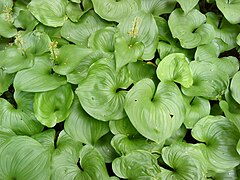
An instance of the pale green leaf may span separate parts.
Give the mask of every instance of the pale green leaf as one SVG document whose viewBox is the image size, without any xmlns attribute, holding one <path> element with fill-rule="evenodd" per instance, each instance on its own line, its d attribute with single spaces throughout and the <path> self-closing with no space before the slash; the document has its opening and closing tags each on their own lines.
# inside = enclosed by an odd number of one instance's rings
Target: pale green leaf
<svg viewBox="0 0 240 180">
<path fill-rule="evenodd" d="M 103 135 L 107 134 L 109 130 L 108 123 L 96 120 L 85 112 L 82 108 L 77 98 L 75 98 L 72 106 L 70 110 L 70 114 L 68 118 L 66 120 L 64 124 L 64 128 L 67 133 L 74 139 L 82 142 L 86 144 L 94 145 Z"/>
<path fill-rule="evenodd" d="M 13 83 L 14 75 L 15 74 L 9 74 L 5 73 L 1 68 L 0 71 L 0 96 L 6 91 L 8 90 L 9 86 Z"/>
<path fill-rule="evenodd" d="M 69 44 L 70 45 L 61 46 L 63 47 L 59 48 L 56 56 L 56 59 L 54 59 L 55 63 L 53 70 L 57 73 L 62 75 L 66 75 L 70 73 L 78 66 L 81 61 L 85 60 L 84 58 L 91 54 L 93 52 L 91 49 L 87 48 L 82 48 L 78 46 Z"/>
<path fill-rule="evenodd" d="M 223 14 L 226 19 L 232 24 L 235 24 L 240 23 L 240 16 L 239 12 L 240 6 L 240 1 L 238 0 L 216 0 L 216 4 L 219 9 Z"/>
<path fill-rule="evenodd" d="M 138 132 L 147 138 L 156 142 L 160 143 L 164 141 L 168 138 L 180 127 L 183 122 L 185 114 L 185 106 L 183 100 L 182 94 L 178 88 L 174 83 L 170 82 L 160 82 L 156 88 L 154 84 L 150 79 L 143 79 L 134 85 L 132 89 L 128 93 L 126 97 L 125 104 L 125 110 L 131 122 Z"/>
<path fill-rule="evenodd" d="M 1 14 L 0 12 L 0 36 L 2 36 L 6 38 L 10 38 L 14 37 L 17 33 L 17 29 L 13 26 L 11 18 L 10 20 L 9 17 L 7 13 L 3 13 Z"/>
<path fill-rule="evenodd" d="M 64 84 L 66 84 L 66 78 L 62 76 L 56 74 L 52 72 L 52 70 L 53 66 L 51 61 L 49 55 L 42 55 L 44 56 L 35 57 L 35 62 L 33 66 L 31 68 L 20 71 L 18 71 L 15 77 L 14 82 L 14 87 L 18 90 L 20 90 L 30 92 L 38 92 L 47 91 L 55 89 Z"/>
<path fill-rule="evenodd" d="M 175 38 L 179 39 L 180 43 L 183 48 L 190 49 L 197 47 L 198 45 L 205 44 L 209 43 L 214 37 L 214 31 L 213 27 L 209 24 L 206 24 L 206 16 L 196 9 L 191 10 L 189 13 L 185 14 L 182 10 L 178 8 L 173 11 L 170 15 L 168 23 L 173 36 Z"/>
<path fill-rule="evenodd" d="M 186 14 L 190 11 L 197 5 L 199 0 L 177 0 L 177 1 L 180 5 L 184 12 L 185 14 L 186 12 Z"/>
<path fill-rule="evenodd" d="M 5 50 L 0 51 L 0 58 L 1 56 L 0 64 L 0 68 L 6 73 L 14 73 L 23 69 L 30 68 L 32 65 L 33 67 L 33 58 L 35 58 L 31 55 L 24 55 L 22 51 L 15 46 L 14 46 L 10 48 L 6 48 Z"/>
<path fill-rule="evenodd" d="M 181 53 L 174 53 L 167 56 L 163 59 L 162 59 L 158 65 L 157 71 L 156 71 L 158 78 L 162 81 L 171 81 L 179 83 L 184 87 L 187 88 L 191 86 L 193 84 L 193 80 L 192 73 L 189 66 L 189 61 L 185 55 Z"/>
<path fill-rule="evenodd" d="M 192 72 L 193 76 L 193 84 L 191 87 L 187 88 L 182 87 L 182 91 L 185 95 L 190 96 L 201 96 L 210 99 L 216 99 L 223 95 L 227 88 L 229 81 L 229 77 L 227 73 L 223 72 L 220 71 L 216 65 L 208 62 L 200 61 L 202 62 L 196 61 L 192 61 L 190 64 L 190 68 Z"/>
<path fill-rule="evenodd" d="M 102 1 L 96 0 L 92 0 L 93 5 L 94 9 L 98 15 L 105 19 L 109 21 L 114 21 L 119 22 L 126 17 L 128 17 L 134 13 L 134 12 L 138 11 L 139 7 L 139 3 L 137 1 L 133 0 L 124 0 L 118 1 L 108 0 Z"/>
<path fill-rule="evenodd" d="M 33 15 L 36 19 L 42 23 L 47 26 L 55 27 L 62 26 L 67 18 L 65 13 L 67 4 L 69 2 L 66 0 L 53 0 L 55 1 L 44 0 L 38 1 L 40 0 L 32 0 L 28 5 L 28 9 Z"/>
<path fill-rule="evenodd" d="M 66 84 L 66 85 L 61 86 L 56 89 L 50 91 L 35 93 L 34 102 L 34 113 L 38 121 L 42 123 L 44 125 L 48 127 L 52 127 L 56 125 L 56 123 L 62 122 L 63 121 L 68 117 L 70 112 L 69 110 L 71 106 L 74 96 L 70 84 Z"/>
<path fill-rule="evenodd" d="M 115 64 L 113 59 L 104 58 L 95 62 L 89 69 L 87 78 L 82 81 L 77 88 L 76 93 L 84 110 L 90 115 L 95 118 L 99 120 L 105 121 L 114 120 L 120 119 L 126 116 L 123 107 L 125 96 L 127 92 L 127 88 L 131 85 L 132 82 L 129 76 L 128 71 L 126 67 L 122 69 L 118 72 L 115 71 Z"/>
<path fill-rule="evenodd" d="M 161 168 L 161 172 L 160 175 L 161 179 L 176 180 L 174 179 L 183 180 L 193 180 L 191 179 L 202 180 L 206 176 L 206 172 L 203 165 L 201 163 L 196 157 L 197 155 L 198 157 L 200 153 L 197 148 L 193 145 L 181 144 L 177 144 L 177 143 L 170 146 L 164 147 L 162 151 L 162 157 L 164 162 L 170 167 L 169 169 L 165 168 Z"/>
<path fill-rule="evenodd" d="M 115 159 L 112 164 L 112 167 L 114 172 L 118 177 L 126 179 L 132 179 L 145 180 L 158 179 L 158 178 L 160 171 L 160 167 L 158 164 L 157 160 L 157 156 L 152 155 L 152 154 L 147 151 L 139 150 L 135 151 L 133 151 L 126 155 Z"/>
<path fill-rule="evenodd" d="M 33 113 L 33 107 L 32 109 L 33 104 L 33 100 L 34 94 L 30 93 L 15 91 L 14 96 L 12 101 L 16 101 L 16 104 L 12 104 L 10 103 L 6 100 L 2 98 L 0 98 L 0 124 L 2 127 L 6 127 L 12 129 L 16 134 L 31 135 L 35 134 L 41 131 L 42 131 L 43 127 L 36 119 Z"/>
<path fill-rule="evenodd" d="M 233 76 L 230 87 L 231 94 L 235 101 L 239 103 L 240 105 L 240 71 L 239 71 Z"/>
<path fill-rule="evenodd" d="M 62 37 L 63 37 L 69 41 L 82 46 L 82 45 L 87 46 L 88 44 L 88 39 L 92 33 L 93 33 L 98 30 L 108 26 L 110 23 L 107 22 L 103 20 L 93 11 L 89 11 L 81 17 L 81 21 L 75 22 L 77 23 L 72 22 L 69 20 L 66 21 L 62 27 L 61 32 Z"/>
<path fill-rule="evenodd" d="M 155 53 L 158 43 L 158 28 L 155 20 L 152 14 L 143 12 L 144 11 L 140 11 L 135 14 L 125 18 L 125 19 L 118 24 L 119 33 L 119 37 L 123 36 L 126 40 L 126 42 L 130 47 L 137 43 L 142 43 L 144 46 L 143 55 L 142 53 L 141 59 L 146 60 L 150 60 L 154 57 Z"/>
<path fill-rule="evenodd" d="M 236 146 L 240 136 L 240 133 L 234 124 L 224 117 L 222 116 L 206 116 L 196 123 L 192 130 L 192 136 L 197 140 L 204 143 L 201 149 L 204 155 L 205 160 L 208 164 L 208 169 L 219 173 L 227 171 L 237 166 L 240 162 L 240 157 L 236 150 Z"/>
<path fill-rule="evenodd" d="M 121 155 L 125 155 L 133 151 L 138 150 L 143 150 L 147 151 L 151 153 L 161 153 L 161 150 L 164 144 L 165 143 L 161 143 L 159 144 L 152 141 L 148 140 L 142 136 L 138 134 L 138 135 L 129 136 L 121 134 L 117 134 L 112 138 L 111 143 L 112 147 L 116 150 L 117 153 Z"/>
<path fill-rule="evenodd" d="M 186 116 L 184 120 L 184 124 L 188 129 L 192 129 L 195 124 L 202 118 L 210 114 L 210 110 L 211 108 L 209 100 L 206 99 L 201 97 L 193 97 L 189 103 L 189 107 L 188 105 Z"/>
<path fill-rule="evenodd" d="M 17 136 L 11 138 L 2 145 L 0 147 L 0 165 L 1 163 L 0 170 L 0 179 L 29 179 L 42 180 L 46 180 L 50 179 L 50 168 L 51 162 L 50 164 L 51 157 L 50 152 L 47 151 L 40 143 L 33 139 L 29 137 L 25 136 Z"/>
<path fill-rule="evenodd" d="M 152 13 L 153 15 L 158 16 L 164 14 L 170 13 L 174 8 L 176 4 L 176 1 L 174 0 L 160 0 L 162 1 L 156 0 L 141 0 L 141 9 L 144 11 L 148 13 Z"/>
</svg>

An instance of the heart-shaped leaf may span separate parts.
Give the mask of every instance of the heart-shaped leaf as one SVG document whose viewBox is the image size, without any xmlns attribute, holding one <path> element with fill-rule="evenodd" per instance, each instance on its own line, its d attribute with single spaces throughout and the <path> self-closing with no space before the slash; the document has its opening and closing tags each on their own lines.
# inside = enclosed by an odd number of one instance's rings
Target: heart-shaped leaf
<svg viewBox="0 0 240 180">
<path fill-rule="evenodd" d="M 87 78 L 82 81 L 77 88 L 76 93 L 84 110 L 90 115 L 95 118 L 99 120 L 105 121 L 114 120 L 120 119 L 126 116 L 123 107 L 125 96 L 127 92 L 127 88 L 131 85 L 132 82 L 129 76 L 128 71 L 126 67 L 122 69 L 118 72 L 116 72 L 115 67 L 115 63 L 113 59 L 104 58 L 95 62 L 89 69 Z"/>
<path fill-rule="evenodd" d="M 185 115 L 185 106 L 183 100 L 182 94 L 178 88 L 174 83 L 170 82 L 160 82 L 157 88 L 155 86 L 152 80 L 148 79 L 143 79 L 136 84 L 128 93 L 126 97 L 125 104 L 125 110 L 130 120 L 133 125 L 138 131 L 140 133 L 147 138 L 156 142 L 160 143 L 164 141 L 168 138 L 180 127 L 183 122 Z"/>
</svg>

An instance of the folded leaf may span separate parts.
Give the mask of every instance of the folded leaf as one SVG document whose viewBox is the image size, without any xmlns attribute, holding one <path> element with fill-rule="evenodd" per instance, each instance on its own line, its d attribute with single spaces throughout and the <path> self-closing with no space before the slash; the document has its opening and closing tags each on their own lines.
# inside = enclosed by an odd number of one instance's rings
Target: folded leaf
<svg viewBox="0 0 240 180">
<path fill-rule="evenodd" d="M 240 23 L 240 14 L 238 13 L 240 8 L 240 1 L 238 0 L 216 0 L 216 4 L 219 9 L 223 14 L 226 19 L 232 24 L 235 24 Z"/>
<path fill-rule="evenodd" d="M 206 171 L 203 164 L 195 157 L 197 156 L 201 156 L 201 152 L 198 151 L 198 148 L 193 145 L 179 144 L 178 145 L 177 143 L 170 146 L 166 147 L 163 148 L 162 153 L 162 157 L 164 162 L 170 167 L 169 169 L 163 168 L 161 168 L 161 172 L 160 175 L 161 179 L 166 179 L 173 180 L 177 179 L 182 180 L 193 180 L 191 179 L 202 180 L 206 175 Z"/>
<path fill-rule="evenodd" d="M 126 40 L 126 41 L 130 48 L 136 44 L 137 43 L 142 43 L 144 46 L 143 55 L 142 53 L 141 59 L 146 60 L 150 60 L 154 57 L 155 53 L 158 43 L 158 28 L 155 20 L 152 14 L 143 12 L 144 11 L 140 11 L 135 14 L 128 16 L 122 21 L 118 24 L 119 33 L 119 37 L 123 36 Z"/>
<path fill-rule="evenodd" d="M 61 86 L 58 88 L 50 91 L 35 93 L 34 102 L 34 113 L 38 121 L 42 123 L 44 125 L 48 127 L 52 127 L 56 125 L 56 123 L 62 122 L 63 121 L 68 117 L 70 112 L 69 110 L 71 106 L 74 96 L 70 84 L 66 84 L 66 85 Z"/>
<path fill-rule="evenodd" d="M 214 64 L 207 62 L 192 61 L 190 64 L 190 68 L 192 72 L 193 76 L 193 84 L 191 87 L 187 88 L 182 87 L 182 91 L 185 95 L 190 96 L 200 96 L 204 97 L 208 99 L 216 99 L 223 95 L 227 88 L 229 81 L 229 77 L 227 73 L 219 71 L 218 67 Z"/>
<path fill-rule="evenodd" d="M 160 82 L 156 88 L 154 84 L 150 79 L 143 79 L 134 85 L 132 89 L 128 93 L 126 97 L 125 104 L 125 110 L 131 122 L 136 129 L 141 134 L 145 137 L 158 143 L 160 143 L 164 141 L 168 138 L 180 127 L 183 122 L 185 115 L 185 106 L 183 100 L 182 94 L 178 88 L 174 83 L 170 82 Z"/>
<path fill-rule="evenodd" d="M 11 104 L 6 100 L 2 98 L 0 98 L 0 125 L 3 127 L 9 128 L 13 130 L 16 134 L 28 135 L 32 135 L 38 133 L 42 131 L 43 127 L 36 119 L 36 118 L 33 113 L 33 107 L 32 109 L 33 104 L 33 100 L 34 94 L 30 93 L 16 91 L 13 98 L 15 99 L 11 100 L 16 102 L 16 105 L 12 104 Z"/>
<path fill-rule="evenodd" d="M 189 13 L 185 14 L 182 10 L 178 8 L 173 11 L 170 15 L 168 23 L 171 31 L 174 38 L 178 38 L 182 47 L 187 49 L 191 49 L 197 47 L 198 45 L 205 44 L 209 43 L 213 38 L 214 36 L 214 32 L 213 27 L 209 24 L 205 24 L 206 20 L 206 16 L 196 9 L 191 10 Z"/>
<path fill-rule="evenodd" d="M 188 88 L 189 87 L 193 84 L 193 80 L 192 73 L 189 66 L 189 62 L 187 58 L 184 54 L 178 53 L 174 53 L 167 56 L 163 59 L 162 59 L 158 65 L 157 71 L 156 71 L 158 78 L 162 81 L 171 81 L 179 83 L 184 87 Z"/>
<path fill-rule="evenodd" d="M 139 150 L 135 151 L 133 151 L 126 155 L 115 159 L 112 164 L 112 167 L 114 172 L 118 177 L 126 179 L 136 179 L 140 180 L 153 179 L 159 179 L 160 167 L 157 161 L 157 157 L 153 155 L 147 151 Z"/>
<path fill-rule="evenodd" d="M 45 0 L 38 1 L 40 0 L 33 0 L 28 4 L 28 8 L 29 10 L 37 20 L 44 24 L 44 25 L 54 27 L 62 26 L 67 18 L 65 13 L 67 4 L 69 2 L 66 0 L 57 0 L 53 1 Z"/>
</svg>

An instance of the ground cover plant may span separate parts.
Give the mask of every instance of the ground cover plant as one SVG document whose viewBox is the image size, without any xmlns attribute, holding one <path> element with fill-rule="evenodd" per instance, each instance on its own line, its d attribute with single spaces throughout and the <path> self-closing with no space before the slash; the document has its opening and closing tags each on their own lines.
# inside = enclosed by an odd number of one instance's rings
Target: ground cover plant
<svg viewBox="0 0 240 180">
<path fill-rule="evenodd" d="M 240 23 L 240 0 L 65 0 L 0 0 L 0 180 L 115 180 L 120 179 L 143 180 L 201 180 L 205 179 L 222 180 L 236 180 L 240 178 L 240 73 L 239 69 Z"/>
</svg>

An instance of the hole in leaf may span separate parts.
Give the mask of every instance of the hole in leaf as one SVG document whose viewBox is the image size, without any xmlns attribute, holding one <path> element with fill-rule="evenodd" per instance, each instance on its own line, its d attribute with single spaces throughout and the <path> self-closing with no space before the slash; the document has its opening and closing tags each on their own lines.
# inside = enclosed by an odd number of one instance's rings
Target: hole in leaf
<svg viewBox="0 0 240 180">
<path fill-rule="evenodd" d="M 174 117 L 174 115 L 170 113 L 171 114 L 169 114 L 172 119 Z"/>
<path fill-rule="evenodd" d="M 137 102 L 137 99 L 133 100 L 136 102 Z"/>
</svg>

